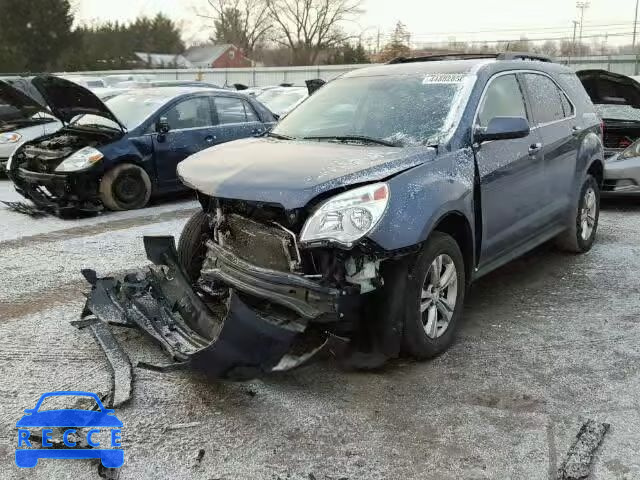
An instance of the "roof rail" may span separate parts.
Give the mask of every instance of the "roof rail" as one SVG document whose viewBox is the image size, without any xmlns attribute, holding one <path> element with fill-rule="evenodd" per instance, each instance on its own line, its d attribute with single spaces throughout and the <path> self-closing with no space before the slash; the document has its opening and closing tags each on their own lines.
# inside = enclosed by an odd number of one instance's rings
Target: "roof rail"
<svg viewBox="0 0 640 480">
<path fill-rule="evenodd" d="M 497 60 L 528 60 L 545 62 L 549 63 L 553 62 L 552 58 L 543 55 L 535 54 L 524 52 L 501 52 L 496 57 Z"/>
<path fill-rule="evenodd" d="M 551 58 L 546 56 L 522 52 L 502 52 L 500 53 L 457 53 L 439 54 L 416 57 L 398 57 L 387 62 L 387 64 L 395 64 L 421 62 L 433 61 L 452 60 L 486 59 L 507 60 L 526 60 L 548 62 L 554 62 Z"/>
</svg>

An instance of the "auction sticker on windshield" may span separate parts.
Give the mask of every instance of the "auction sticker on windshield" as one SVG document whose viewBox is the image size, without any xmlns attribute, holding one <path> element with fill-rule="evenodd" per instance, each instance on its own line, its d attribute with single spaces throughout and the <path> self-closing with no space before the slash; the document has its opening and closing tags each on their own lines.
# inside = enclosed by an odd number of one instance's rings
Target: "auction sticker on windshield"
<svg viewBox="0 0 640 480">
<path fill-rule="evenodd" d="M 33 408 L 24 410 L 25 414 L 16 424 L 18 437 L 15 458 L 16 466 L 23 468 L 34 468 L 40 459 L 100 459 L 104 468 L 120 468 L 124 462 L 124 452 L 121 444 L 123 423 L 115 416 L 114 410 L 105 408 L 100 399 L 95 393 L 76 391 L 57 391 L 43 394 Z M 79 408 L 85 405 L 89 408 Z M 61 406 L 65 408 L 51 408 Z"/>
</svg>

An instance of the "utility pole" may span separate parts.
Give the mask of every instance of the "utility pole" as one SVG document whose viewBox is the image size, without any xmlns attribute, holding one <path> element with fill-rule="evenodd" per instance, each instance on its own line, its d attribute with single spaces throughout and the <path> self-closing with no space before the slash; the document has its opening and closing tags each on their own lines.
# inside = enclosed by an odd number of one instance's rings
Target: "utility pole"
<svg viewBox="0 0 640 480">
<path fill-rule="evenodd" d="M 590 6 L 590 2 L 588 1 L 579 1 L 576 3 L 576 7 L 581 11 L 580 20 L 579 40 L 580 46 L 580 50 L 582 47 L 582 38 L 583 30 L 584 14 L 585 10 L 589 8 Z"/>
<path fill-rule="evenodd" d="M 380 29 L 378 26 L 377 35 L 376 51 L 376 55 L 380 53 L 380 46 L 381 34 Z"/>
<path fill-rule="evenodd" d="M 635 54 L 636 35 L 637 31 L 638 13 L 638 9 L 640 1 L 640 0 L 636 0 L 635 11 L 634 19 L 633 32 L 632 49 Z"/>
</svg>

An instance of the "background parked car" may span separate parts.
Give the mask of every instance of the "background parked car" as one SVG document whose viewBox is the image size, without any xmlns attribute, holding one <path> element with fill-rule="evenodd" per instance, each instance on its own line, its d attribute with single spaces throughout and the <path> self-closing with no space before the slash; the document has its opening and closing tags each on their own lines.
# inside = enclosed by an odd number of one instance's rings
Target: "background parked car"
<svg viewBox="0 0 640 480">
<path fill-rule="evenodd" d="M 104 79 L 100 77 L 84 76 L 62 76 L 60 77 L 70 81 L 89 89 L 104 88 L 109 86 Z"/>
<path fill-rule="evenodd" d="M 51 114 L 48 109 L 31 97 L 4 81 L 0 80 L 0 174 L 5 175 L 6 167 L 9 158 L 16 149 L 25 142 L 56 131 L 63 125 Z"/>
<path fill-rule="evenodd" d="M 116 84 L 121 88 L 147 88 L 170 87 L 191 87 L 214 88 L 221 88 L 220 86 L 210 83 L 193 80 L 154 80 L 150 81 L 129 81 Z"/>
<path fill-rule="evenodd" d="M 274 87 L 276 88 L 271 88 L 255 95 L 255 98 L 268 108 L 273 113 L 279 117 L 281 117 L 285 115 L 299 103 L 309 96 L 307 87 Z"/>
<path fill-rule="evenodd" d="M 576 72 L 578 77 L 595 105 L 603 123 L 603 137 L 605 149 L 605 160 L 603 193 L 607 195 L 620 194 L 640 195 L 640 160 L 638 155 L 640 148 L 638 142 L 640 138 L 640 83 L 628 76 L 602 70 L 584 70 Z"/>
<path fill-rule="evenodd" d="M 232 91 L 197 88 L 172 87 L 135 90 L 122 94 L 103 103 L 95 94 L 75 83 L 53 76 L 34 78 L 33 83 L 47 101 L 51 111 L 65 126 L 58 132 L 23 144 L 13 155 L 7 168 L 18 192 L 42 208 L 58 213 L 69 211 L 95 211 L 104 208 L 118 210 L 140 208 L 146 205 L 151 195 L 182 190 L 186 188 L 177 180 L 176 165 L 190 155 L 211 146 L 237 139 L 261 134 L 276 121 L 271 113 L 254 100 Z"/>
</svg>

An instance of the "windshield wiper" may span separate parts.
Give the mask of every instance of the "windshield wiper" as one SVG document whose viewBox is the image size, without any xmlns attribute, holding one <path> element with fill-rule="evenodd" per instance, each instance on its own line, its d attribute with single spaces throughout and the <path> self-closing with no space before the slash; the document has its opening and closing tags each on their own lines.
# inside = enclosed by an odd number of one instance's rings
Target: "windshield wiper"
<svg viewBox="0 0 640 480">
<path fill-rule="evenodd" d="M 275 133 L 271 132 L 267 132 L 266 135 L 266 136 L 275 138 L 283 140 L 294 140 L 294 137 L 292 137 Z"/>
<path fill-rule="evenodd" d="M 376 144 L 385 146 L 394 147 L 398 147 L 399 145 L 395 143 L 380 139 L 366 136 L 356 135 L 340 135 L 338 136 L 313 136 L 303 137 L 304 140 L 334 140 L 344 142 L 353 141 L 357 141 Z"/>
</svg>

